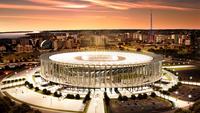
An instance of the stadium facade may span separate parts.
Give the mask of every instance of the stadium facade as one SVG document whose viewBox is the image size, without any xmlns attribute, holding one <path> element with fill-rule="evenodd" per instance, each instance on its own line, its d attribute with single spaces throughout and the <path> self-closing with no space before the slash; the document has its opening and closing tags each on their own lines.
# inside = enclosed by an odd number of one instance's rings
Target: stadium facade
<svg viewBox="0 0 200 113">
<path fill-rule="evenodd" d="M 160 80 L 162 72 L 162 57 L 157 55 L 148 53 L 149 54 L 139 53 L 128 52 L 114 51 L 71 51 L 69 52 L 65 52 L 49 53 L 41 55 L 40 59 L 41 61 L 41 76 L 45 79 L 49 81 L 74 87 L 95 88 L 106 88 L 127 87 L 135 87 L 153 84 L 155 82 Z"/>
</svg>

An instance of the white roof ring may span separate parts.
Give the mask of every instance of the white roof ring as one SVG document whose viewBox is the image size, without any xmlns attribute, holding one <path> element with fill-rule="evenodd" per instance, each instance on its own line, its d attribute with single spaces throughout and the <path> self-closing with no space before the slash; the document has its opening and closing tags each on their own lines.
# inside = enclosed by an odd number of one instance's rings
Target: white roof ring
<svg viewBox="0 0 200 113">
<path fill-rule="evenodd" d="M 147 63 L 151 62 L 154 58 L 152 56 L 143 54 L 127 52 L 111 51 L 84 51 L 82 52 L 72 52 L 58 53 L 52 54 L 48 56 L 50 60 L 61 63 L 71 64 L 75 64 L 88 65 L 86 64 L 93 65 L 123 65 L 136 64 Z"/>
</svg>

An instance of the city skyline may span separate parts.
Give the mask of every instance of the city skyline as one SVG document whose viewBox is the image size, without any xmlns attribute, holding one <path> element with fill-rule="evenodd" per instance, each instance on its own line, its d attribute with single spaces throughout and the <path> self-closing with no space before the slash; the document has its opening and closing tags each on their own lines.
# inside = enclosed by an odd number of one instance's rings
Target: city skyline
<svg viewBox="0 0 200 113">
<path fill-rule="evenodd" d="M 162 0 L 102 0 L 44 0 L 15 0 L 17 1 L 9 0 L 1 0 L 0 5 L 0 32 L 9 31 L 46 30 L 63 30 L 90 29 L 150 29 L 150 12 L 152 9 L 153 15 L 153 29 L 200 29 L 200 23 L 198 22 L 200 19 L 200 1 L 196 0 L 170 0 L 166 1 Z"/>
</svg>

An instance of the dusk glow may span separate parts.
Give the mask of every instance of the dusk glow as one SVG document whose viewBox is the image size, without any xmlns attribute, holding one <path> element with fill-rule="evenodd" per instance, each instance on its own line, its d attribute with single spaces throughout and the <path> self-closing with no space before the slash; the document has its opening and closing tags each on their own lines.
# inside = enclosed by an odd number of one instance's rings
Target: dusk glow
<svg viewBox="0 0 200 113">
<path fill-rule="evenodd" d="M 153 13 L 153 28 L 155 29 L 159 28 L 164 29 L 200 29 L 200 1 L 198 0 L 140 0 L 1 0 L 0 5 L 0 32 L 7 31 L 11 31 L 44 30 L 49 30 L 54 29 L 58 30 L 69 29 L 113 29 L 149 29 L 149 21 L 150 9 Z"/>
</svg>

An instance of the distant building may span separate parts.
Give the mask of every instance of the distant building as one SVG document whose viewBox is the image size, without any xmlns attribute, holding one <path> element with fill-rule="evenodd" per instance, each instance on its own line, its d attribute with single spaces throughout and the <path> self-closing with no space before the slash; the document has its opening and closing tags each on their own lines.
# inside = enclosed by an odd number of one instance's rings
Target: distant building
<svg viewBox="0 0 200 113">
<path fill-rule="evenodd" d="M 20 53 L 23 52 L 33 52 L 33 50 L 32 45 L 25 45 L 17 44 L 16 48 L 16 52 Z"/>
<path fill-rule="evenodd" d="M 72 49 L 73 47 L 73 43 L 74 45 L 73 41 L 75 40 L 71 39 L 69 39 L 65 41 L 65 48 L 68 49 Z"/>
<path fill-rule="evenodd" d="M 104 35 L 94 35 L 93 38 L 93 45 L 96 46 L 105 46 L 106 44 L 106 38 L 108 38 Z"/>
<path fill-rule="evenodd" d="M 0 52 L 6 51 L 6 47 L 3 45 L 1 46 L 0 47 Z"/>
</svg>

